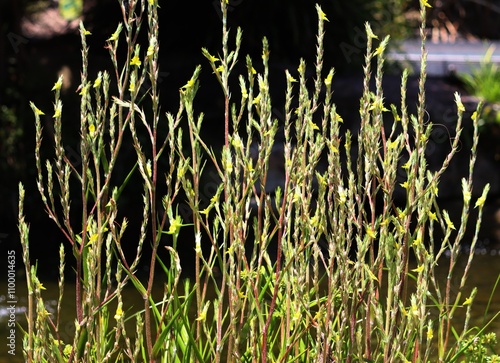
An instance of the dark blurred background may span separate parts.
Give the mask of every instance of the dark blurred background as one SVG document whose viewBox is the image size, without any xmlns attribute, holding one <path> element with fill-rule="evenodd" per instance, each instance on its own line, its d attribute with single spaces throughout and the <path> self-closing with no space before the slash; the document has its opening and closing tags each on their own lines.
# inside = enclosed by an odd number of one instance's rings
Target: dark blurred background
<svg viewBox="0 0 500 363">
<path fill-rule="evenodd" d="M 77 142 L 79 123 L 79 97 L 76 91 L 79 83 L 81 60 L 78 20 L 65 20 L 60 15 L 57 1 L 41 0 L 1 0 L 0 5 L 0 251 L 11 249 L 20 250 L 17 229 L 18 182 L 22 182 L 26 188 L 26 217 L 31 226 L 31 253 L 34 258 L 39 258 L 40 272 L 56 276 L 57 250 L 63 239 L 44 211 L 36 185 L 36 174 L 34 158 L 34 119 L 28 101 L 33 101 L 47 115 L 42 119 L 50 133 L 53 96 L 50 91 L 59 74 L 65 74 L 65 82 L 62 89 L 63 111 L 63 127 L 67 135 L 66 141 L 68 158 L 77 158 Z M 160 81 L 163 111 L 176 112 L 178 104 L 178 90 L 190 77 L 197 63 L 203 66 L 201 87 L 197 103 L 198 111 L 206 113 L 206 138 L 215 146 L 223 141 L 222 94 L 205 58 L 201 54 L 201 48 L 205 47 L 214 55 L 220 50 L 222 24 L 218 0 L 195 1 L 160 1 L 161 28 Z M 256 63 L 260 60 L 262 37 L 268 37 L 271 51 L 271 82 L 284 82 L 283 70 L 287 68 L 295 70 L 300 58 L 305 58 L 308 65 L 313 66 L 314 61 L 317 21 L 315 1 L 292 1 L 264 0 L 230 0 L 228 5 L 229 25 L 234 35 L 237 25 L 243 29 L 242 57 L 250 53 Z M 334 66 L 338 75 L 360 72 L 365 43 L 364 22 L 370 22 L 374 31 L 382 37 L 389 33 L 394 41 L 417 36 L 419 23 L 418 1 L 400 0 L 320 0 L 319 3 L 331 22 L 326 23 L 325 54 L 325 70 Z M 499 5 L 497 1 L 444 0 L 432 2 L 428 20 L 429 33 L 445 41 L 460 39 L 499 39 Z M 114 31 L 122 17 L 117 0 L 84 0 L 81 19 L 92 35 L 88 37 L 90 52 L 89 72 L 92 79 L 100 69 L 110 69 L 108 50 L 104 49 L 105 41 Z M 134 211 L 135 201 L 124 199 L 124 207 Z M 129 188 L 141 194 L 142 188 L 139 182 Z M 140 215 L 130 221 L 132 230 L 140 221 Z M 50 138 L 46 137 L 44 148 L 50 149 Z"/>
</svg>

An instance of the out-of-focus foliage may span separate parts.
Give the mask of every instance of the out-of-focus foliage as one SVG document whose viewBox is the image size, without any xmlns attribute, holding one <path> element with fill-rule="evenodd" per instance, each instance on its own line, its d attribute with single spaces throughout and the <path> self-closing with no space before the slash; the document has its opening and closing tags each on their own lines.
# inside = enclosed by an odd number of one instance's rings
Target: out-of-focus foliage
<svg viewBox="0 0 500 363">
<path fill-rule="evenodd" d="M 369 22 L 376 33 L 382 36 L 390 34 L 392 39 L 403 38 L 412 32 L 405 18 L 405 13 L 408 8 L 409 0 L 379 0 L 375 1 L 357 0 L 346 1 L 324 0 L 319 2 L 330 22 L 326 24 L 327 36 L 325 43 L 325 60 L 337 69 L 354 68 L 361 63 L 363 59 L 366 40 L 364 29 L 364 23 Z M 233 6 L 229 14 L 229 22 L 234 26 L 241 26 L 245 33 L 245 43 L 253 42 L 252 48 L 259 49 L 262 37 L 266 36 L 270 40 L 271 50 L 275 55 L 288 61 L 295 62 L 299 56 L 306 58 L 314 53 L 314 49 L 316 29 L 315 20 L 316 15 L 308 2 L 288 2 L 285 7 L 281 1 L 273 0 L 261 1 L 231 1 L 239 4 Z"/>
<path fill-rule="evenodd" d="M 432 29 L 434 37 L 443 40 L 443 36 L 449 35 L 449 42 L 459 38 L 472 39 L 500 39 L 500 29 L 498 26 L 498 18 L 500 15 L 500 6 L 497 1 L 469 0 L 436 0 L 428 2 L 433 6 L 427 11 L 427 21 L 428 27 Z M 419 5 L 419 0 L 412 0 L 409 9 L 418 9 Z"/>
</svg>

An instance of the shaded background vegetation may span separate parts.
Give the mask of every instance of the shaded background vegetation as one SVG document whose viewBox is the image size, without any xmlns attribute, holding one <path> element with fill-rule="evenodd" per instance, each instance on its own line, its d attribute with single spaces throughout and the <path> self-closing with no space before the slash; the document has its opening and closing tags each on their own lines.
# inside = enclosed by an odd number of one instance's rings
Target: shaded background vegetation
<svg viewBox="0 0 500 363">
<path fill-rule="evenodd" d="M 33 117 L 28 105 L 30 100 L 45 112 L 46 132 L 50 132 L 52 97 L 50 90 L 60 72 L 64 73 L 67 81 L 63 91 L 64 110 L 63 115 L 68 157 L 76 160 L 78 151 L 79 97 L 75 91 L 79 85 L 80 41 L 76 31 L 64 28 L 51 32 L 41 27 L 39 33 L 27 34 L 23 26 L 26 19 L 35 18 L 48 8 L 57 6 L 55 1 L 0 1 L 0 250 L 17 248 L 17 183 L 22 180 L 27 190 L 26 211 L 33 230 L 31 237 L 33 249 L 32 256 L 57 256 L 57 247 L 62 239 L 44 213 L 36 187 L 36 175 L 33 156 L 34 138 Z M 222 94 L 201 53 L 201 48 L 205 47 L 215 54 L 220 47 L 221 22 L 217 0 L 197 1 L 161 1 L 161 66 L 160 81 L 164 111 L 175 111 L 178 103 L 178 90 L 189 78 L 196 64 L 203 64 L 202 85 L 198 98 L 199 110 L 206 113 L 207 139 L 216 146 L 222 142 Z M 244 31 L 242 54 L 250 54 L 257 62 L 260 58 L 262 36 L 269 38 L 273 73 L 270 77 L 283 82 L 283 68 L 296 67 L 300 58 L 305 58 L 309 65 L 313 65 L 316 27 L 316 14 L 313 1 L 289 1 L 286 6 L 279 0 L 229 0 L 229 16 L 231 28 L 241 27 Z M 325 48 L 326 68 L 334 66 L 339 74 L 358 70 L 363 57 L 364 23 L 368 20 L 378 35 L 390 34 L 396 39 L 414 36 L 418 22 L 418 1 L 402 0 L 355 0 L 345 1 L 324 0 L 318 1 L 329 18 Z M 454 34 L 462 38 L 499 39 L 499 25 L 495 19 L 500 10 L 493 2 L 474 0 L 442 0 L 433 2 L 433 8 L 429 12 L 429 27 L 442 34 Z M 86 0 L 83 18 L 86 28 L 93 33 L 89 38 L 91 75 L 110 67 L 108 54 L 103 45 L 122 17 L 116 0 Z M 139 197 L 142 190 L 141 184 L 129 186 Z M 40 263 L 49 268 L 54 262 L 44 258 Z M 124 199 L 125 205 L 132 209 L 135 201 Z"/>
</svg>

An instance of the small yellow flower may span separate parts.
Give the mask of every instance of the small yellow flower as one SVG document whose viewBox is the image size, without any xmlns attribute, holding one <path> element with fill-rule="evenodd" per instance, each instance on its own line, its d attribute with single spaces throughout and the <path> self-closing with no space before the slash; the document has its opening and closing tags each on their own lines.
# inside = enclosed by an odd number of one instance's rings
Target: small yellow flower
<svg viewBox="0 0 500 363">
<path fill-rule="evenodd" d="M 87 95 L 89 87 L 89 84 L 87 84 L 82 87 L 81 88 L 79 95 L 83 96 Z"/>
<path fill-rule="evenodd" d="M 224 71 L 224 67 L 222 64 L 220 65 L 215 69 L 217 71 L 215 72 L 222 73 Z"/>
<path fill-rule="evenodd" d="M 70 353 L 71 355 L 72 349 L 72 345 L 68 344 L 66 344 L 63 351 L 63 355 L 66 357 L 69 357 Z"/>
<path fill-rule="evenodd" d="M 464 202 L 467 203 L 470 201 L 471 197 L 471 192 L 469 189 L 468 183 L 467 182 L 465 178 L 463 178 L 462 181 L 462 190 Z"/>
<path fill-rule="evenodd" d="M 36 287 L 40 290 L 46 290 L 46 289 L 40 281 L 37 281 L 37 285 Z"/>
<path fill-rule="evenodd" d="M 399 143 L 398 139 L 397 139 L 393 141 L 389 141 L 388 144 L 388 149 L 396 149 L 399 144 Z"/>
<path fill-rule="evenodd" d="M 366 228 L 366 233 L 370 238 L 375 239 L 377 234 L 376 235 L 376 231 L 373 230 L 371 226 L 370 226 Z"/>
<path fill-rule="evenodd" d="M 98 240 L 98 234 L 96 233 L 94 233 L 90 236 L 88 244 L 91 245 L 96 241 Z M 92 124 L 91 126 L 93 126 Z"/>
<path fill-rule="evenodd" d="M 448 228 L 452 230 L 454 230 L 456 229 L 454 225 L 449 216 L 448 212 L 445 210 L 443 210 L 443 215 Z"/>
<path fill-rule="evenodd" d="M 322 310 L 318 310 L 315 315 L 314 317 L 314 321 L 318 322 L 319 321 L 323 319 L 325 315 L 325 312 Z"/>
<path fill-rule="evenodd" d="M 305 71 L 305 66 L 304 62 L 301 62 L 299 65 L 298 69 L 297 70 L 299 74 L 303 74 Z"/>
<path fill-rule="evenodd" d="M 475 121 L 477 120 L 478 116 L 477 111 L 474 111 L 471 117 L 472 120 Z"/>
<path fill-rule="evenodd" d="M 339 198 L 340 204 L 345 204 L 347 200 L 347 192 L 343 187 L 339 186 L 338 190 L 339 194 Z"/>
<path fill-rule="evenodd" d="M 195 84 L 195 80 L 192 78 L 181 88 L 185 90 L 193 88 Z"/>
<path fill-rule="evenodd" d="M 30 105 L 36 115 L 40 116 L 41 115 L 45 115 L 44 112 L 39 109 L 35 106 L 33 102 L 30 102 Z"/>
<path fill-rule="evenodd" d="M 317 175 L 318 183 L 319 185 L 323 186 L 327 186 L 328 184 L 326 180 L 325 176 L 318 173 Z"/>
<path fill-rule="evenodd" d="M 385 50 L 385 44 L 383 43 L 381 43 L 376 49 L 374 54 L 377 56 L 380 55 L 382 55 Z"/>
<path fill-rule="evenodd" d="M 61 115 L 62 109 L 62 105 L 60 101 L 59 99 L 59 101 L 55 107 L 55 111 L 53 117 L 54 118 L 59 118 Z"/>
<path fill-rule="evenodd" d="M 204 209 L 205 210 L 200 211 L 200 214 L 208 215 L 210 211 L 213 207 L 213 204 L 210 204 L 209 206 Z"/>
<path fill-rule="evenodd" d="M 42 306 L 38 306 L 37 309 L 37 316 L 42 319 L 44 319 L 49 316 L 52 315 Z"/>
<path fill-rule="evenodd" d="M 269 58 L 269 51 L 263 50 L 261 57 L 264 61 L 265 60 Z"/>
<path fill-rule="evenodd" d="M 100 86 L 102 82 L 102 77 L 100 73 L 99 75 L 94 82 L 93 87 L 93 88 L 97 88 L 100 87 Z"/>
<path fill-rule="evenodd" d="M 155 46 L 153 45 L 149 45 L 147 51 L 147 57 L 149 58 L 153 56 L 155 52 Z"/>
<path fill-rule="evenodd" d="M 89 133 L 91 137 L 93 137 L 95 133 L 96 129 L 94 124 L 90 124 L 88 128 Z"/>
<path fill-rule="evenodd" d="M 61 88 L 63 79 L 63 76 L 61 75 L 51 90 L 53 91 L 55 90 L 59 90 Z"/>
<path fill-rule="evenodd" d="M 301 201 L 302 197 L 301 191 L 298 185 L 297 187 L 296 185 L 292 199 L 292 202 L 296 203 L 300 201 Z"/>
<path fill-rule="evenodd" d="M 384 112 L 390 111 L 388 109 L 384 107 L 383 100 L 382 98 L 377 98 L 372 104 L 370 107 L 370 110 L 376 110 Z"/>
<path fill-rule="evenodd" d="M 318 5 L 317 9 L 318 13 L 320 19 L 324 21 L 329 21 L 326 15 Z"/>
<path fill-rule="evenodd" d="M 115 320 L 120 321 L 123 316 L 122 303 L 121 300 L 118 304 L 114 317 Z"/>
<path fill-rule="evenodd" d="M 137 66 L 139 67 L 142 63 L 138 56 L 136 55 L 131 59 L 130 64 L 130 65 Z"/>
<path fill-rule="evenodd" d="M 475 204 L 475 207 L 482 207 L 484 205 L 485 201 L 485 197 L 482 196 L 478 198 Z"/>
<path fill-rule="evenodd" d="M 146 54 L 148 58 L 150 58 L 155 54 L 156 44 L 157 46 L 157 41 L 156 37 L 152 37 L 150 40 L 150 43 L 148 47 L 147 52 Z"/>
<path fill-rule="evenodd" d="M 326 78 L 325 78 L 324 82 L 327 87 L 330 87 L 332 82 L 333 76 L 333 72 L 330 72 Z"/>
<path fill-rule="evenodd" d="M 239 136 L 237 135 L 235 135 L 233 139 L 232 138 L 231 143 L 235 149 L 240 149 L 244 146 L 243 145 Z"/>
<path fill-rule="evenodd" d="M 310 219 L 310 222 L 311 226 L 316 227 L 318 227 L 319 226 L 319 222 L 320 220 L 319 216 L 315 215 Z"/>
<path fill-rule="evenodd" d="M 86 35 L 91 35 L 92 33 L 84 28 L 82 23 L 80 26 L 80 30 L 83 31 L 83 35 L 88 36 Z"/>
<path fill-rule="evenodd" d="M 131 80 L 129 87 L 129 90 L 132 94 L 135 90 L 135 82 L 132 82 Z"/>
<path fill-rule="evenodd" d="M 176 216 L 175 219 L 171 220 L 171 223 L 169 229 L 166 233 L 169 234 L 173 234 L 171 235 L 177 234 L 182 226 L 182 220 L 180 216 Z"/>
<path fill-rule="evenodd" d="M 455 92 L 455 102 L 457 106 L 458 111 L 461 112 L 465 112 L 465 108 L 461 100 L 460 96 L 458 92 Z"/>
<path fill-rule="evenodd" d="M 312 129 L 313 130 L 319 130 L 319 128 L 314 122 L 310 121 L 309 120 L 309 125 Z"/>
<path fill-rule="evenodd" d="M 120 23 L 117 29 L 111 36 L 108 40 L 109 41 L 117 41 L 119 37 L 119 35 L 122 29 L 122 24 Z"/>
<path fill-rule="evenodd" d="M 418 267 L 412 270 L 413 271 L 419 273 L 423 271 L 424 269 L 424 265 L 419 265 Z"/>
<path fill-rule="evenodd" d="M 195 245 L 195 251 L 197 255 L 201 255 L 202 254 L 201 241 L 201 237 L 199 233 L 197 233 L 195 239 L 196 240 Z"/>
<path fill-rule="evenodd" d="M 252 76 L 253 75 L 257 74 L 256 70 L 255 70 L 253 66 L 251 69 Z"/>
<path fill-rule="evenodd" d="M 408 189 L 409 185 L 408 181 L 403 182 L 405 183 L 400 183 L 400 186 L 404 188 L 404 189 Z"/>
<path fill-rule="evenodd" d="M 470 297 L 466 298 L 463 304 L 463 306 L 470 305 L 473 301 L 473 299 L 471 295 Z"/>
<path fill-rule="evenodd" d="M 246 165 L 246 170 L 251 173 L 252 172 L 256 171 L 255 170 L 253 166 L 252 161 L 248 161 Z"/>
<path fill-rule="evenodd" d="M 437 217 L 435 212 L 433 212 L 429 211 L 428 214 L 429 219 L 435 221 L 437 221 Z"/>
<path fill-rule="evenodd" d="M 413 298 L 410 310 L 412 315 L 418 317 L 420 315 L 419 312 L 419 308 Z"/>
<path fill-rule="evenodd" d="M 475 204 L 475 208 L 477 207 L 481 207 L 483 206 L 485 202 L 490 188 L 490 184 L 488 182 L 484 188 L 482 194 L 477 200 Z"/>
<path fill-rule="evenodd" d="M 195 319 L 198 321 L 202 321 L 206 320 L 208 309 L 210 304 L 208 300 L 199 314 L 197 318 Z"/>
<path fill-rule="evenodd" d="M 231 160 L 229 160 L 225 165 L 227 171 L 230 173 L 233 171 L 233 164 Z"/>
<path fill-rule="evenodd" d="M 432 7 L 428 2 L 428 0 L 421 0 L 421 5 L 422 5 L 426 7 L 432 8 Z"/>
<path fill-rule="evenodd" d="M 429 327 L 427 331 L 427 340 L 430 340 L 428 341 L 432 340 L 433 336 L 433 331 L 432 327 Z"/>
<path fill-rule="evenodd" d="M 259 90 L 262 91 L 267 91 L 269 87 L 267 80 L 266 80 L 262 77 L 258 76 L 258 80 Z"/>
</svg>

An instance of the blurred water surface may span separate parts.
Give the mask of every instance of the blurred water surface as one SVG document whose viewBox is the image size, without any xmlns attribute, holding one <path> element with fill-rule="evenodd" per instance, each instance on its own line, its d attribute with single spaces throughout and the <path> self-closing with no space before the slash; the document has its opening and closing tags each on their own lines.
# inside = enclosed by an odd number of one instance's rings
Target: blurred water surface
<svg viewBox="0 0 500 363">
<path fill-rule="evenodd" d="M 470 326 L 483 326 L 484 322 L 492 318 L 500 309 L 500 291 L 492 291 L 500 273 L 500 250 L 489 247 L 488 241 L 481 241 L 481 245 L 476 251 L 470 272 L 469 278 L 462 296 L 463 301 L 467 298 L 472 288 L 477 287 L 478 292 L 474 302 Z M 20 328 L 16 327 L 16 346 L 15 355 L 9 354 L 6 342 L 9 334 L 8 325 L 10 313 L 7 295 L 7 283 L 3 280 L 0 284 L 0 335 L 2 342 L 0 346 L 0 363 L 15 362 L 25 362 L 22 352 L 22 344 L 23 334 Z M 62 308 L 61 337 L 65 342 L 69 342 L 74 332 L 74 296 L 75 286 L 66 282 Z M 18 297 L 15 307 L 15 319 L 17 324 L 26 327 L 26 320 L 27 292 L 25 286 L 25 280 L 23 276 L 18 276 L 16 283 L 16 293 Z M 43 293 L 48 311 L 52 313 L 56 311 L 58 295 L 58 284 L 54 281 L 42 281 L 46 289 Z M 143 302 L 141 297 L 132 286 L 127 286 L 123 292 L 124 300 L 128 306 L 141 309 Z M 444 287 L 448 273 L 449 259 L 445 256 L 437 268 L 438 279 Z M 463 271 L 466 262 L 466 258 L 461 258 L 458 263 L 455 277 L 452 281 L 452 291 L 457 292 L 460 277 L 459 272 Z M 500 319 L 495 319 L 486 331 L 500 333 Z M 458 330 L 465 313 L 465 307 L 459 307 L 456 314 Z M 163 286 L 158 276 L 154 292 L 157 297 L 163 293 Z M 111 303 L 110 312 L 115 308 Z M 128 331 L 135 332 L 133 328 Z M 466 247 L 463 252 L 468 252 Z"/>
</svg>

